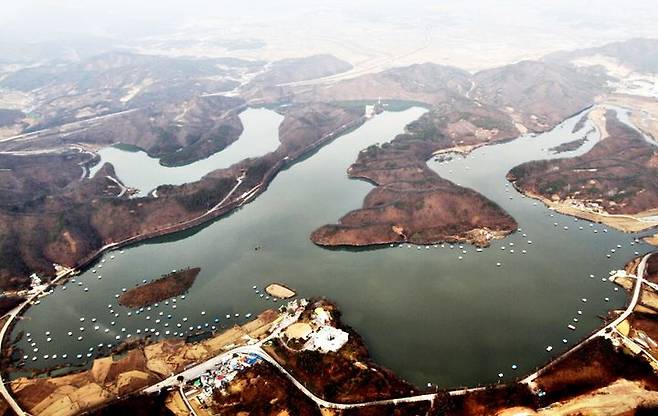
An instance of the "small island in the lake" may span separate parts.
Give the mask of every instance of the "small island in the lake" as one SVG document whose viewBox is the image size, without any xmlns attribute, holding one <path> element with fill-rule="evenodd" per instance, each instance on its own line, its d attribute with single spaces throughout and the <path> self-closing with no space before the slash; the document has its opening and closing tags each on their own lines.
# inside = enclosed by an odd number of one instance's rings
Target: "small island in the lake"
<svg viewBox="0 0 658 416">
<path fill-rule="evenodd" d="M 118 300 L 121 305 L 133 308 L 146 306 L 183 294 L 191 287 L 200 271 L 200 267 L 196 267 L 175 271 L 165 275 L 158 279 L 136 287 L 129 290 L 121 295 Z"/>
<path fill-rule="evenodd" d="M 582 137 L 582 138 L 567 142 L 551 148 L 548 150 L 556 154 L 560 154 L 562 153 L 574 151 L 580 148 L 584 144 L 588 141 L 587 135 Z"/>
</svg>

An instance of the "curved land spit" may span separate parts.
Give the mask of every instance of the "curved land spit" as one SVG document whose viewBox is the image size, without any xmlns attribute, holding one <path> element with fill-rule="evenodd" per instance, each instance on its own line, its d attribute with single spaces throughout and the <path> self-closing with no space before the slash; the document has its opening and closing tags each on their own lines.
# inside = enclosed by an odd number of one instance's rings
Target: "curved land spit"
<svg viewBox="0 0 658 416">
<path fill-rule="evenodd" d="M 636 232 L 658 226 L 658 168 L 658 147 L 647 141 L 641 132 L 623 122 L 615 110 L 606 110 L 604 121 L 598 120 L 602 138 L 589 152 L 574 158 L 559 159 L 528 162 L 514 168 L 509 172 L 508 177 L 520 191 L 531 197 L 538 199 L 560 212 L 598 222 L 602 222 L 626 232 Z M 590 117 L 596 117 L 603 109 L 598 108 L 590 112 Z"/>
</svg>

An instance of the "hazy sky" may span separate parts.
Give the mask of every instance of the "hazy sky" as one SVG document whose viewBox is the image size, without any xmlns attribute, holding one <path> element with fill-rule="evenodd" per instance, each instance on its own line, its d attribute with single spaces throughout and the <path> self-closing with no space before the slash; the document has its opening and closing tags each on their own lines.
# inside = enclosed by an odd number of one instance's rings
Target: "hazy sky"
<svg viewBox="0 0 658 416">
<path fill-rule="evenodd" d="M 658 10 L 655 0 L 614 1 L 542 0 L 334 0 L 330 1 L 302 0 L 156 0 L 6 0 L 0 3 L 0 43 L 8 44 L 29 41 L 87 40 L 99 37 L 110 39 L 118 43 L 144 44 L 144 39 L 215 40 L 247 38 L 263 40 L 269 46 L 262 51 L 267 57 L 275 57 L 315 53 L 333 53 L 349 60 L 369 59 L 377 55 L 388 54 L 406 62 L 419 60 L 472 62 L 475 67 L 506 60 L 539 54 L 558 49 L 569 49 L 637 37 L 658 37 Z M 194 49 L 184 53 L 212 54 L 217 51 Z"/>
</svg>

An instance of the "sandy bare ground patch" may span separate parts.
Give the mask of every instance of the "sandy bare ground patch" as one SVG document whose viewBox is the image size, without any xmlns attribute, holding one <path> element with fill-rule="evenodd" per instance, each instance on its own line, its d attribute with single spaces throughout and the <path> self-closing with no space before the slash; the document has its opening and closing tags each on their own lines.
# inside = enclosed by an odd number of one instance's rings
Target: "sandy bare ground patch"
<svg viewBox="0 0 658 416">
<path fill-rule="evenodd" d="M 267 286 L 265 290 L 270 295 L 282 299 L 287 299 L 292 297 L 296 294 L 294 291 L 283 285 L 274 283 Z"/>
<path fill-rule="evenodd" d="M 595 106 L 589 113 L 589 117 L 595 125 L 597 129 L 600 133 L 600 138 L 602 139 L 609 136 L 606 126 L 606 119 L 605 114 L 606 110 L 605 107 L 599 106 Z"/>
<path fill-rule="evenodd" d="M 525 407 L 515 407 L 513 408 L 505 409 L 497 413 L 496 412 L 496 416 L 531 416 L 539 414 L 537 413 L 532 409 Z"/>
<path fill-rule="evenodd" d="M 652 218 L 658 216 L 658 209 L 646 211 L 631 215 L 629 214 L 615 214 L 599 213 L 575 206 L 569 202 L 561 201 L 553 201 L 531 192 L 526 192 L 526 195 L 535 199 L 539 200 L 549 207 L 558 212 L 598 223 L 604 224 L 624 232 L 637 232 L 653 228 L 658 226 L 658 222 Z"/>
<path fill-rule="evenodd" d="M 658 246 L 658 234 L 653 234 L 655 235 L 649 236 L 644 238 L 644 241 L 651 245 Z"/>
<path fill-rule="evenodd" d="M 630 414 L 641 405 L 645 405 L 658 406 L 658 392 L 653 391 L 649 391 L 643 388 L 641 383 L 621 379 L 608 386 L 597 390 L 588 394 L 579 396 L 571 400 L 565 402 L 553 404 L 550 408 L 543 409 L 539 411 L 539 415 L 554 416 L 579 415 L 613 415 Z"/>
</svg>

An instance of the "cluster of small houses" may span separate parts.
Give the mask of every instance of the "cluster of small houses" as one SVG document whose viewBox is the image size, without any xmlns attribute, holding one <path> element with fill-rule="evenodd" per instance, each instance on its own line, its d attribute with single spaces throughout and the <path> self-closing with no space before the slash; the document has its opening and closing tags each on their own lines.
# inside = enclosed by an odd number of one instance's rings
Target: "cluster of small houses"
<svg viewBox="0 0 658 416">
<path fill-rule="evenodd" d="M 599 214 L 605 214 L 606 212 L 604 208 L 598 203 L 593 201 L 583 201 L 575 199 L 567 198 L 564 203 L 568 204 L 575 208 L 586 211 L 588 211 Z"/>
<path fill-rule="evenodd" d="M 310 303 L 302 298 L 293 300 L 280 307 L 282 314 L 269 331 L 284 342 L 289 341 L 293 338 L 304 342 L 302 350 L 313 350 L 325 353 L 338 351 L 348 340 L 349 334 L 331 325 L 332 319 L 330 312 L 320 306 L 315 308 L 309 322 L 300 322 L 300 317 Z M 252 353 L 236 353 L 224 359 L 216 366 L 202 374 L 192 382 L 193 386 L 202 390 L 196 396 L 202 404 L 211 397 L 215 390 L 225 391 L 232 380 L 242 371 L 262 361 L 261 357 Z"/>
<path fill-rule="evenodd" d="M 250 354 L 235 354 L 222 360 L 216 367 L 204 373 L 198 378 L 192 382 L 193 386 L 203 390 L 196 396 L 202 402 L 212 397 L 213 391 L 218 389 L 224 391 L 238 373 L 256 364 L 262 360 L 258 355 L 249 353 Z"/>
</svg>

